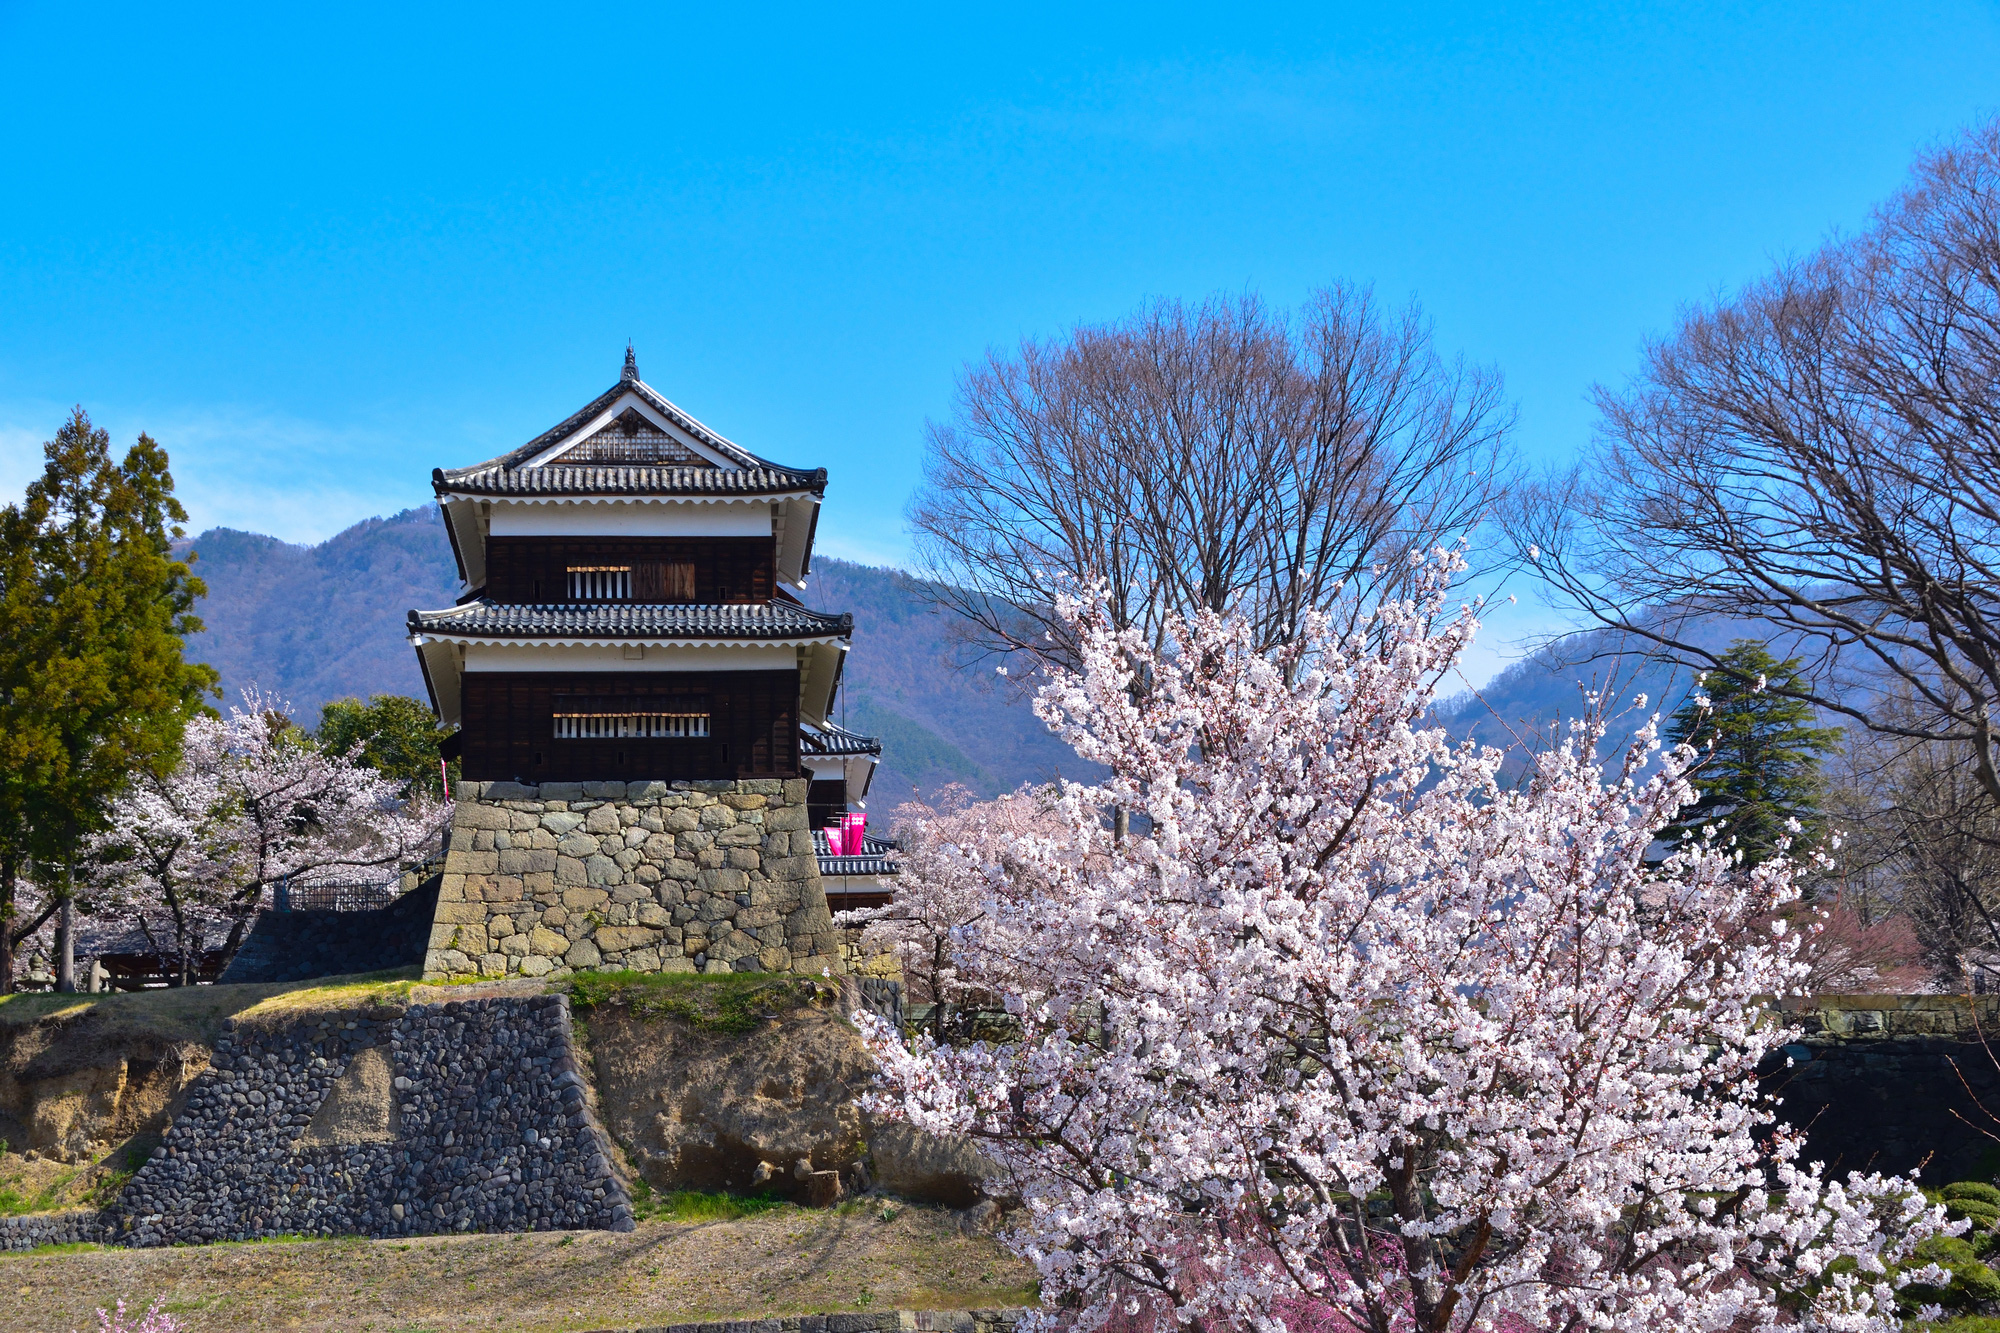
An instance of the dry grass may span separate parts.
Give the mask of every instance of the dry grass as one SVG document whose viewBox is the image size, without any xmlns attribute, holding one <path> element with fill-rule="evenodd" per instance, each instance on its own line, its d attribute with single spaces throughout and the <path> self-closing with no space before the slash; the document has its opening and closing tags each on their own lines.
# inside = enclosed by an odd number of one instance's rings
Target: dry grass
<svg viewBox="0 0 2000 1333">
<path fill-rule="evenodd" d="M 127 1029 L 175 1040 L 212 1045 L 225 1019 L 277 1017 L 305 1011 L 406 1003 L 415 984 L 417 968 L 303 982 L 189 987 L 96 995 L 80 994 L 22 993 L 0 996 L 0 1026 L 28 1027 L 51 1017 L 67 1022 L 88 1014 L 102 1022 L 108 1035 Z"/>
<path fill-rule="evenodd" d="M 570 1232 L 374 1241 L 351 1239 L 141 1250 L 101 1249 L 0 1256 L 0 1324 L 17 1333 L 60 1333 L 96 1327 L 92 1311 L 121 1297 L 140 1308 L 158 1296 L 197 1333 L 280 1330 L 320 1333 L 553 1333 L 729 1318 L 861 1309 L 990 1307 L 1030 1303 L 1032 1273 L 988 1238 L 964 1236 L 949 1211 L 864 1200 L 826 1213 L 789 1207 L 724 1222 L 643 1222 L 634 1233 Z"/>
</svg>

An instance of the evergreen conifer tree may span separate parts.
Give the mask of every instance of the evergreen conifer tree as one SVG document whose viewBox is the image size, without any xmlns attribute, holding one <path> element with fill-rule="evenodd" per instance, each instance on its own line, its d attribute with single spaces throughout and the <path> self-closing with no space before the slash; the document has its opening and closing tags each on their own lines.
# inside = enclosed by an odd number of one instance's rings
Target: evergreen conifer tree
<svg viewBox="0 0 2000 1333">
<path fill-rule="evenodd" d="M 212 668 L 183 661 L 183 637 L 202 628 L 191 609 L 204 587 L 172 550 L 187 514 L 174 496 L 166 451 L 143 433 L 121 462 L 113 459 L 108 435 L 79 408 L 44 447 L 45 469 L 19 504 L 0 509 L 0 990 L 13 987 L 13 948 L 54 911 L 62 912 L 58 984 L 72 989 L 74 872 L 79 847 L 102 826 L 106 811 L 134 770 L 172 764 L 184 724 L 217 682 Z M 50 896 L 40 921 L 16 922 L 17 879 L 30 865 Z"/>
<path fill-rule="evenodd" d="M 1801 688 L 1799 658 L 1777 661 L 1758 640 L 1737 640 L 1671 718 L 1664 734 L 1669 743 L 1688 743 L 1703 755 L 1690 776 L 1700 798 L 1659 835 L 1672 844 L 1699 833 L 1704 826 L 1717 825 L 1724 839 L 1732 837 L 1749 865 L 1768 858 L 1794 818 L 1804 827 L 1794 845 L 1809 846 L 1824 836 L 1822 758 L 1839 743 L 1841 729 L 1816 727 L 1813 706 L 1781 692 Z"/>
</svg>

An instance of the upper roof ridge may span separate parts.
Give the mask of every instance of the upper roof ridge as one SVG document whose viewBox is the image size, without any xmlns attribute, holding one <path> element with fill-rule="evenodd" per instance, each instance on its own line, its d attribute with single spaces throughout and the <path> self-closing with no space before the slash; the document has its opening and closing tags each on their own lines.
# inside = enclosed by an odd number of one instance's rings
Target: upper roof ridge
<svg viewBox="0 0 2000 1333">
<path fill-rule="evenodd" d="M 803 473 L 809 470 L 786 467 L 754 454 L 710 428 L 640 379 L 634 348 L 628 345 L 619 381 L 562 422 L 509 452 L 465 468 L 445 469 L 446 475 L 463 475 L 493 468 L 513 472 L 554 448 L 574 439 L 582 429 L 602 416 L 621 396 L 632 394 L 676 428 L 725 459 L 729 468 L 764 469 L 781 473 Z"/>
</svg>

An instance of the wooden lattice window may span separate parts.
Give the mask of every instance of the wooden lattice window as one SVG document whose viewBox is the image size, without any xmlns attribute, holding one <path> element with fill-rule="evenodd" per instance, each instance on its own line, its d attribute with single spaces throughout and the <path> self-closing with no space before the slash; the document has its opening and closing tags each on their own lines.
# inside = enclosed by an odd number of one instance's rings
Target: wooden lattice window
<svg viewBox="0 0 2000 1333">
<path fill-rule="evenodd" d="M 699 739 L 710 736 L 711 717 L 707 698 L 648 698 L 560 695 L 554 700 L 553 738 L 568 740 Z"/>
<path fill-rule="evenodd" d="M 633 572 L 631 566 L 572 566 L 567 568 L 569 601 L 628 601 L 632 599 Z"/>
</svg>

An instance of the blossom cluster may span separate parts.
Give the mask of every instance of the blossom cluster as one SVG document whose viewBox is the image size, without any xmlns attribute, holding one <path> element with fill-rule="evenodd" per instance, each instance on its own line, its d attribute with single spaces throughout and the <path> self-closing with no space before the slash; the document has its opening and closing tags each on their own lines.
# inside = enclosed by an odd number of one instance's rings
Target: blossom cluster
<svg viewBox="0 0 2000 1333">
<path fill-rule="evenodd" d="M 89 850 L 99 894 L 132 911 L 150 935 L 161 921 L 172 938 L 153 942 L 168 957 L 192 959 L 201 953 L 211 924 L 239 924 L 261 904 L 266 890 L 283 881 L 390 869 L 420 853 L 450 822 L 450 804 L 405 796 L 403 784 L 359 762 L 355 755 L 326 752 L 296 727 L 283 703 L 250 689 L 226 719 L 198 717 L 188 722 L 178 762 L 165 773 L 138 771 L 113 806 L 108 829 Z"/>
<path fill-rule="evenodd" d="M 978 860 L 985 928 L 955 953 L 956 984 L 1000 997 L 1019 1037 L 1001 1042 L 912 1041 L 863 1018 L 884 1076 L 873 1110 L 979 1144 L 1019 1203 L 1006 1241 L 1038 1267 L 1045 1307 L 1081 1329 L 1114 1322 L 1279 1329 L 1314 1308 L 1326 1327 L 1393 1333 L 1480 1329 L 1807 1329 L 1890 1333 L 1917 1241 L 1949 1226 L 1908 1181 L 1857 1175 L 1839 1183 L 1798 1162 L 1799 1140 L 1773 1129 L 1756 1071 L 1792 1034 L 1772 1020 L 1766 997 L 1795 989 L 1805 970 L 1782 910 L 1798 896 L 1784 856 L 1746 870 L 1723 849 L 1698 841 L 1651 860 L 1655 836 L 1691 798 L 1688 751 L 1662 753 L 1651 727 L 1607 763 L 1598 757 L 1602 723 L 1580 722 L 1516 784 L 1500 782 L 1501 753 L 1450 739 L 1425 719 L 1438 685 L 1476 632 L 1476 608 L 1445 609 L 1455 556 L 1424 561 L 1416 598 L 1382 605 L 1357 633 L 1316 624 L 1280 651 L 1258 652 L 1240 621 L 1208 615 L 1177 625 L 1164 650 L 1111 628 L 1088 598 L 1064 607 L 1077 629 L 1081 664 L 1044 687 L 1037 710 L 1106 780 L 1064 786 L 1043 806 L 1053 823 L 1009 838 L 1004 860 L 977 840 L 961 843 L 955 877 Z"/>
</svg>

